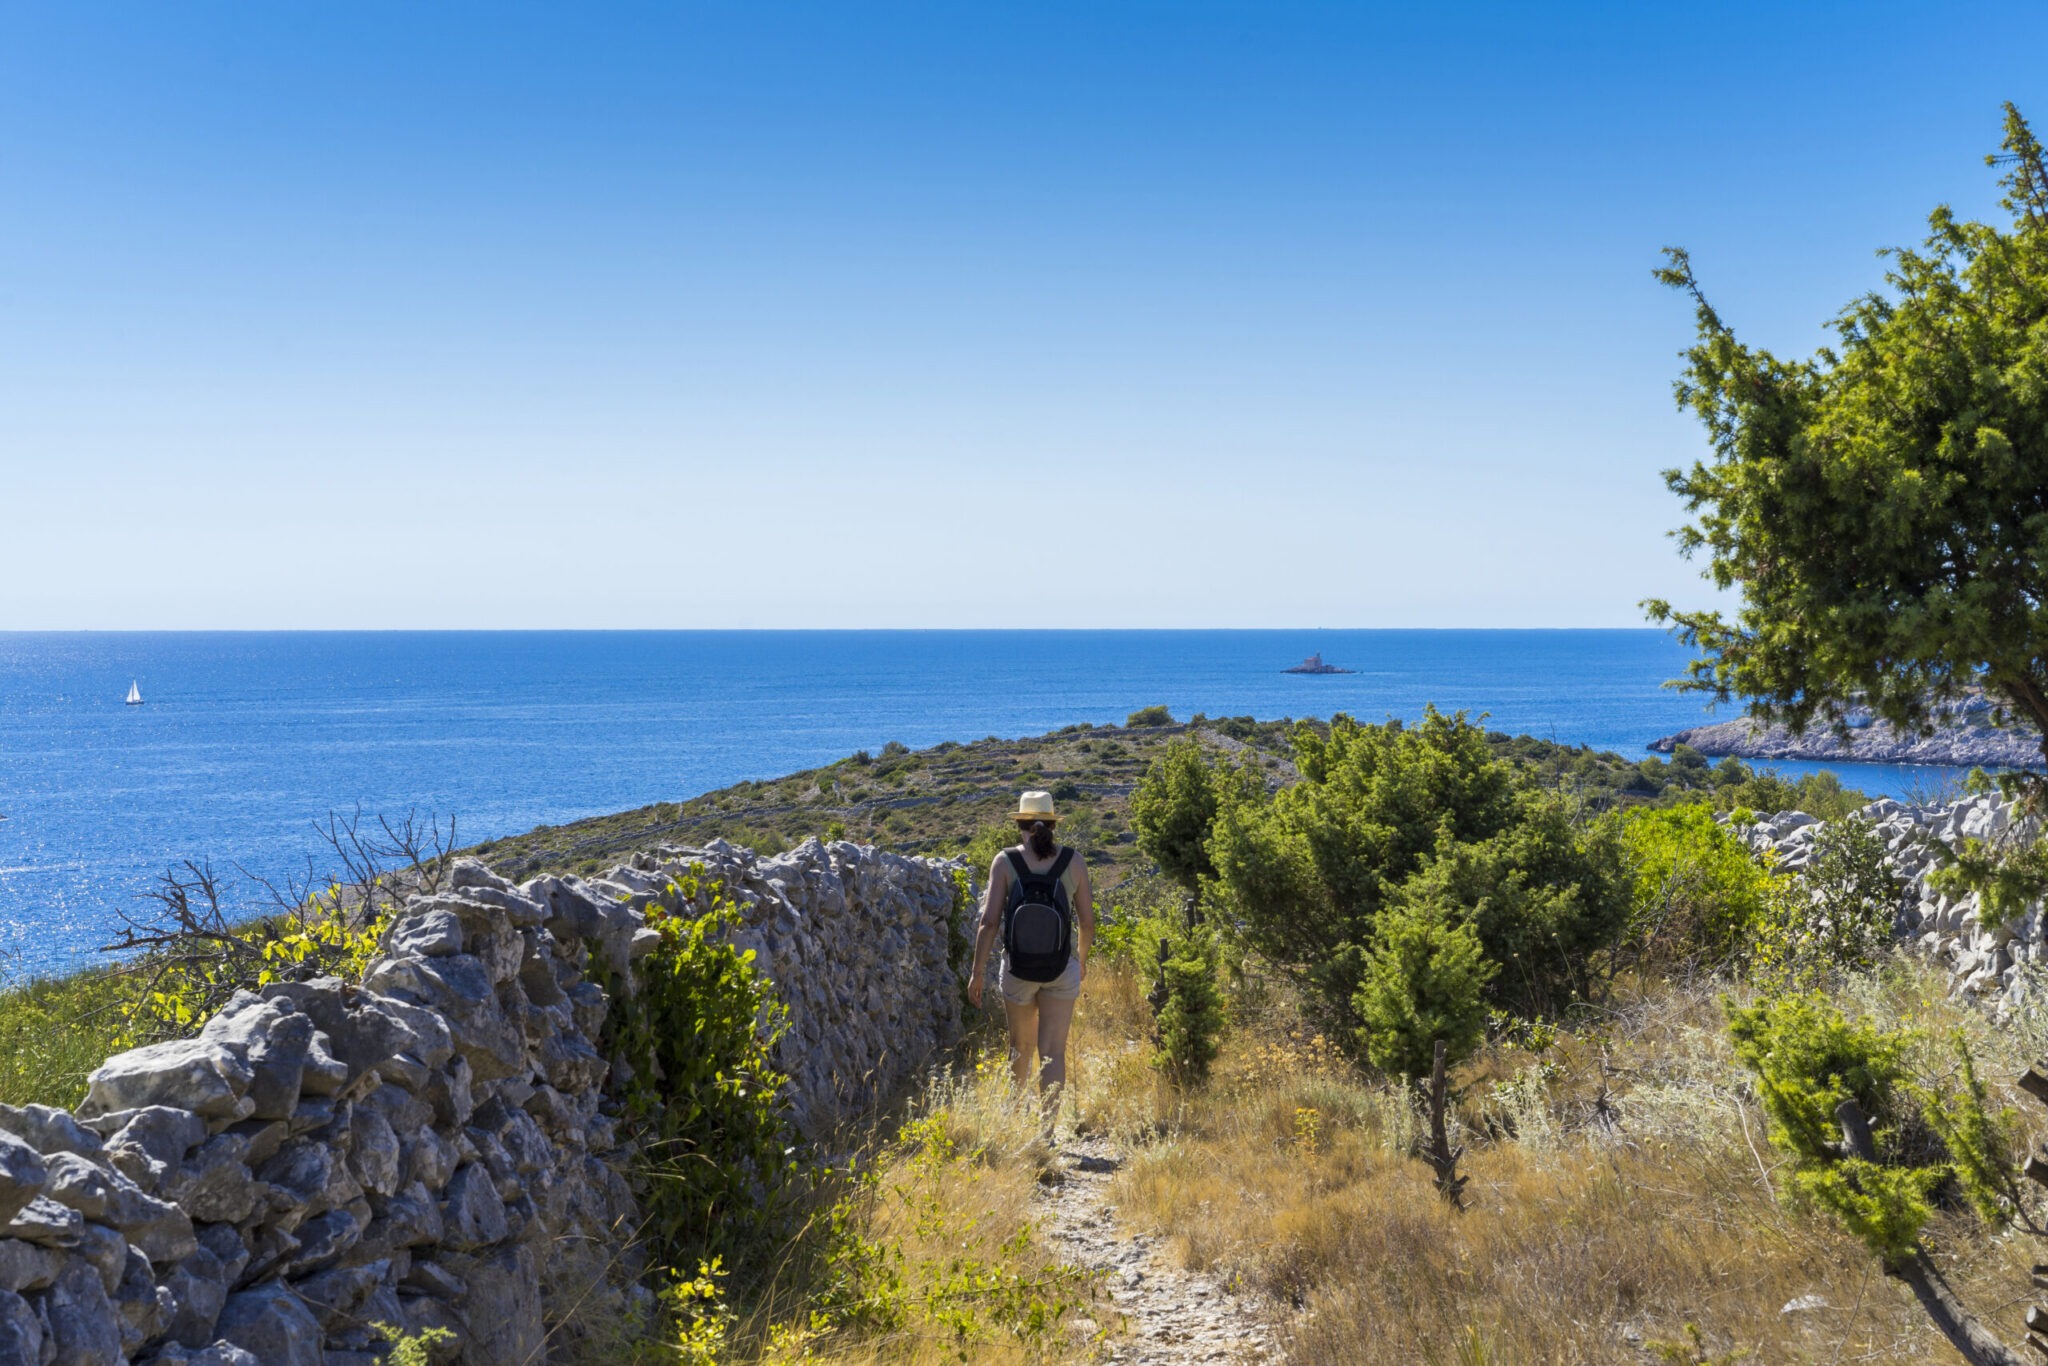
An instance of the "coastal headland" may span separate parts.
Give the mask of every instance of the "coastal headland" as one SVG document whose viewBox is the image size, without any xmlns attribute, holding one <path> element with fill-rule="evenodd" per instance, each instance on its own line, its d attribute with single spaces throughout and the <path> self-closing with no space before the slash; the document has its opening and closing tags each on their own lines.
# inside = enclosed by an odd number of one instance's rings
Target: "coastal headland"
<svg viewBox="0 0 2048 1366">
<path fill-rule="evenodd" d="M 1927 734 L 1904 732 L 1866 717 L 1855 718 L 1847 737 L 1819 723 L 1797 735 L 1785 724 L 1764 722 L 1748 716 L 1684 730 L 1651 743 L 1651 751 L 1669 754 L 1682 744 L 1710 757 L 1731 756 L 1748 760 L 1780 760 L 1935 765 L 2000 769 L 2042 766 L 2041 735 L 2023 720 L 1995 725 L 1991 701 L 1975 695 L 1944 708 L 1941 721 Z"/>
</svg>

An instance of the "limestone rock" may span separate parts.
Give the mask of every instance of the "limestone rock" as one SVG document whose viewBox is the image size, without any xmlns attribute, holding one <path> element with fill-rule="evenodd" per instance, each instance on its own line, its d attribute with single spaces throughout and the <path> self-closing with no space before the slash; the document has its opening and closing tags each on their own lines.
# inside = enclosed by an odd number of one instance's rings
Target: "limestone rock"
<svg viewBox="0 0 2048 1366">
<path fill-rule="evenodd" d="M 158 1355 L 150 1357 L 144 1366 L 265 1366 L 254 1354 L 225 1341 L 220 1341 L 198 1349 L 176 1344 L 166 1345 Z"/>
<path fill-rule="evenodd" d="M 409 911 L 392 925 L 386 941 L 391 956 L 432 957 L 452 956 L 463 951 L 464 937 L 461 920 L 448 908 L 430 906 Z"/>
<path fill-rule="evenodd" d="M 449 886 L 456 889 L 485 888 L 506 892 L 515 891 L 514 885 L 508 880 L 494 872 L 482 861 L 472 856 L 464 856 L 453 861 L 449 868 L 447 880 Z"/>
<path fill-rule="evenodd" d="M 458 1300 L 467 1292 L 466 1284 L 457 1276 L 432 1260 L 416 1259 L 401 1281 L 401 1287 L 448 1301 Z"/>
<path fill-rule="evenodd" d="M 393 1128 L 380 1110 L 362 1105 L 354 1111 L 351 1148 L 347 1159 L 350 1172 L 365 1192 L 388 1196 L 397 1190 L 403 1158 L 403 1148 Z"/>
<path fill-rule="evenodd" d="M 446 1227 L 441 1241 L 444 1246 L 460 1251 L 469 1251 L 502 1241 L 509 1235 L 505 1206 L 487 1166 L 472 1162 L 459 1169 L 449 1183 L 443 1214 Z"/>
<path fill-rule="evenodd" d="M 46 1177 L 46 1164 L 41 1154 L 32 1146 L 10 1133 L 0 1133 L 0 1222 L 14 1218 L 35 1198 Z"/>
<path fill-rule="evenodd" d="M 296 1205 L 307 1206 L 317 1200 L 328 1184 L 337 1158 L 329 1145 L 312 1138 L 300 1138 L 288 1143 L 256 1172 L 256 1177 L 283 1194 Z"/>
<path fill-rule="evenodd" d="M 294 1283 L 293 1287 L 324 1329 L 332 1328 L 359 1305 L 383 1280 L 390 1269 L 389 1261 L 381 1260 L 357 1266 L 336 1268 L 311 1275 Z"/>
<path fill-rule="evenodd" d="M 169 1263 L 188 1254 L 197 1246 L 189 1216 L 177 1205 L 146 1195 L 133 1181 L 109 1168 L 102 1168 L 71 1152 L 62 1152 L 49 1157 L 45 1188 L 49 1197 L 92 1220 L 117 1230 L 155 1263 Z"/>
<path fill-rule="evenodd" d="M 174 1293 L 157 1285 L 150 1261 L 140 1250 L 131 1246 L 127 1250 L 123 1273 L 111 1295 L 116 1314 L 120 1321 L 123 1351 L 131 1353 L 145 1342 L 162 1334 L 170 1321 L 175 1305 Z"/>
<path fill-rule="evenodd" d="M 181 1206 L 194 1221 L 236 1223 L 250 1216 L 259 1195 L 246 1161 L 249 1145 L 246 1136 L 224 1132 L 207 1140 L 160 1186 L 161 1196 Z"/>
<path fill-rule="evenodd" d="M 63 1254 L 46 1247 L 12 1238 L 0 1238 L 0 1289 L 16 1292 L 43 1289 L 53 1282 L 65 1263 Z"/>
<path fill-rule="evenodd" d="M 84 1220 L 78 1212 L 39 1195 L 21 1209 L 3 1231 L 5 1236 L 47 1247 L 65 1249 L 77 1247 L 81 1239 Z"/>
<path fill-rule="evenodd" d="M 265 998 L 244 991 L 203 1027 L 199 1038 L 224 1045 L 244 1058 L 252 1074 L 246 1096 L 254 1103 L 248 1116 L 259 1119 L 288 1119 L 298 1102 L 302 1080 L 316 1027 L 312 1018 L 287 999 Z"/>
<path fill-rule="evenodd" d="M 148 1045 L 109 1058 L 88 1077 L 88 1094 L 78 1113 L 87 1116 L 160 1105 L 186 1109 L 208 1118 L 240 1119 L 248 1115 L 241 1103 L 254 1076 L 247 1063 L 232 1050 L 211 1040 L 190 1039 Z"/>
<path fill-rule="evenodd" d="M 266 1282 L 228 1297 L 216 1327 L 222 1339 L 253 1354 L 265 1366 L 324 1366 L 321 1325 L 296 1294 L 280 1282 Z"/>
<path fill-rule="evenodd" d="M 239 1283 L 252 1258 L 252 1248 L 246 1235 L 234 1226 L 223 1224 L 195 1225 L 201 1248 L 210 1253 L 222 1264 L 224 1277 L 230 1285 Z"/>
<path fill-rule="evenodd" d="M 100 1118 L 100 1132 L 108 1135 L 105 1154 L 114 1166 L 146 1189 L 156 1189 L 164 1178 L 182 1165 L 187 1154 L 207 1140 L 207 1123 L 189 1110 L 163 1106 L 153 1106 L 135 1110 L 115 1112 Z"/>
<path fill-rule="evenodd" d="M 164 1331 L 176 1342 L 190 1348 L 202 1348 L 215 1339 L 215 1324 L 226 1301 L 231 1277 L 229 1268 L 207 1247 L 201 1246 L 165 1273 L 162 1283 L 173 1295 L 175 1304 Z M 248 1260 L 243 1252 L 241 1262 Z"/>
<path fill-rule="evenodd" d="M 289 1260 L 289 1273 L 296 1276 L 330 1267 L 357 1244 L 362 1235 L 363 1225 L 350 1210 L 337 1207 L 307 1220 L 295 1230 L 301 1246 Z"/>
<path fill-rule="evenodd" d="M 83 1126 L 69 1112 L 43 1105 L 31 1104 L 20 1107 L 0 1105 L 0 1130 L 18 1137 L 45 1155 L 66 1152 L 88 1156 L 97 1156 L 104 1146 L 101 1137 Z"/>
<path fill-rule="evenodd" d="M 467 1366 L 540 1360 L 545 1341 L 540 1309 L 538 1262 L 532 1247 L 517 1245 L 477 1258 L 462 1259 L 458 1273 L 466 1283 L 466 1292 L 457 1306 L 468 1331 L 458 1359 Z"/>
<path fill-rule="evenodd" d="M 114 1230 L 87 1221 L 80 1226 L 78 1241 L 70 1256 L 90 1264 L 100 1276 L 105 1290 L 111 1296 L 119 1285 L 124 1273 L 130 1248 L 126 1241 Z"/>
<path fill-rule="evenodd" d="M 11 1291 L 0 1290 L 0 1366 L 41 1366 L 45 1342 L 42 1321 L 21 1296 Z"/>
<path fill-rule="evenodd" d="M 424 1184 L 415 1181 L 380 1205 L 373 1200 L 372 1205 L 376 1212 L 364 1239 L 379 1255 L 406 1248 L 437 1245 L 443 1240 L 445 1223 L 440 1206 Z"/>
<path fill-rule="evenodd" d="M 48 1338 L 56 1350 L 49 1366 L 118 1366 L 124 1359 L 119 1320 L 98 1271 L 85 1261 L 72 1261 L 44 1294 L 42 1302 Z"/>
<path fill-rule="evenodd" d="M 321 978 L 305 983 L 281 983 L 264 988 L 264 993 L 289 999 L 313 1019 L 319 1031 L 326 1036 L 328 1053 L 346 1068 L 350 1082 L 375 1068 L 379 1061 L 405 1051 L 424 1056 L 421 1050 L 432 1046 L 415 1028 L 410 1015 L 376 993 L 347 985 L 334 978 Z"/>
<path fill-rule="evenodd" d="M 477 1080 L 492 1080 L 513 1075 L 525 1064 L 524 1046 L 498 1006 L 492 977 L 481 960 L 468 953 L 433 959 L 386 959 L 373 968 L 365 984 L 375 990 L 403 997 L 441 1014 L 447 1020 L 456 1050 L 467 1060 Z"/>
</svg>

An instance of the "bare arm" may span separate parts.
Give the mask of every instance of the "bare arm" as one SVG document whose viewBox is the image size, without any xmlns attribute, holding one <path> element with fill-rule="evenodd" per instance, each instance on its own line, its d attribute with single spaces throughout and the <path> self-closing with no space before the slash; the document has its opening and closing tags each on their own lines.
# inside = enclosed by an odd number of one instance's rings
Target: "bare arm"
<svg viewBox="0 0 2048 1366">
<path fill-rule="evenodd" d="M 980 916 L 967 992 L 968 1000 L 978 1008 L 981 1004 L 986 977 L 986 967 L 1000 927 L 1002 906 L 1007 896 L 1009 878 L 1008 863 L 1002 854 L 998 854 L 991 865 Z"/>
<path fill-rule="evenodd" d="M 1091 955 L 1096 926 L 1095 912 L 1092 897 L 1092 888 L 1085 861 L 1077 852 L 1075 862 L 1078 873 L 1073 904 L 1076 919 L 1077 939 L 1084 975 L 1087 960 Z"/>
</svg>

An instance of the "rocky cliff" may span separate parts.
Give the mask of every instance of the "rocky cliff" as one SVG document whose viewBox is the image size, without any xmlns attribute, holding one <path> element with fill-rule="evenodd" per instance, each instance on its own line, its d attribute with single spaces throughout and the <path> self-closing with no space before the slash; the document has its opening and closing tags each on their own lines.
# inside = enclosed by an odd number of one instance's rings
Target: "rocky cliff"
<svg viewBox="0 0 2048 1366">
<path fill-rule="evenodd" d="M 443 1356 L 469 1364 L 545 1361 L 544 1307 L 569 1278 L 574 1295 L 627 1308 L 636 1207 L 610 1092 L 617 1081 L 599 1047 L 611 1002 L 597 978 L 632 988 L 635 963 L 656 941 L 642 913 L 654 901 L 688 915 L 674 881 L 699 863 L 743 905 L 740 932 L 791 1007 L 792 1027 L 783 1045 L 797 1119 L 814 1130 L 906 1081 L 958 1033 L 957 907 L 950 865 L 812 841 L 773 860 L 727 846 L 649 851 L 593 881 L 545 876 L 516 886 L 473 860 L 456 864 L 446 892 L 412 899 L 360 986 L 326 978 L 243 991 L 193 1038 L 150 1045 L 105 1060 L 75 1111 L 0 1107 L 0 1366 L 107 1366 L 130 1361 L 355 1366 L 382 1359 L 380 1324 L 455 1334 Z"/>
</svg>

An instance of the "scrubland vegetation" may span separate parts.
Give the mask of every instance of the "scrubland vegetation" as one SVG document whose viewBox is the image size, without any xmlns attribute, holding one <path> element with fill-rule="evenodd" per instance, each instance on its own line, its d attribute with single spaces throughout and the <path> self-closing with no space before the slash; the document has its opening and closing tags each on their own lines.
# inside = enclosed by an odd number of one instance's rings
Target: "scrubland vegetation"
<svg viewBox="0 0 2048 1366">
<path fill-rule="evenodd" d="M 1156 707 L 1140 710 L 1124 726 L 1073 725 L 1043 736 L 947 743 L 914 752 L 899 743 L 782 777 L 743 782 L 682 801 L 670 801 L 489 840 L 469 850 L 507 877 L 522 879 L 544 872 L 593 874 L 633 851 L 664 843 L 690 845 L 720 837 L 771 855 L 810 837 L 849 839 L 913 854 L 943 857 L 971 853 L 983 864 L 995 841 L 1009 838 L 1008 817 L 1022 788 L 1050 789 L 1063 812 L 1063 836 L 1086 854 L 1101 883 L 1113 882 L 1150 866 L 1131 826 L 1130 796 L 1149 764 L 1177 739 L 1196 737 L 1210 752 L 1252 759 L 1268 786 L 1292 781 L 1292 721 L 1201 716 L 1179 721 Z M 1489 749 L 1527 772 L 1540 786 L 1561 789 L 1588 810 L 1706 798 L 1720 809 L 1803 809 L 1823 818 L 1855 809 L 1863 800 L 1825 772 L 1789 780 L 1734 758 L 1713 762 L 1682 745 L 1669 761 L 1652 755 L 1638 760 L 1605 751 L 1494 731 L 1484 735 Z"/>
<path fill-rule="evenodd" d="M 730 838 L 770 849 L 812 833 L 987 861 L 1019 787 L 1050 787 L 1102 890 L 1102 923 L 1051 1137 L 1114 1143 L 1118 1216 L 1262 1305 L 1293 1360 L 1312 1363 L 2013 1362 L 2048 1207 L 2020 1164 L 2048 1130 L 2048 1075 L 2017 1083 L 2048 1046 L 2048 982 L 2030 975 L 1993 1007 L 1950 999 L 1942 971 L 1890 946 L 1899 885 L 1851 794 L 1827 777 L 1797 782 L 1680 749 L 1667 765 L 1497 734 L 1433 710 L 1414 726 L 1174 718 L 1148 707 L 1119 726 L 882 754 L 478 846 L 503 873 L 582 870 L 643 844 Z M 2016 111 L 2007 110 L 2008 232 L 1935 213 L 1926 250 L 1895 252 L 1890 294 L 1860 298 L 1840 318 L 1841 348 L 1792 364 L 1737 343 L 1677 251 L 1664 277 L 1693 296 L 1701 334 L 1678 395 L 1707 424 L 1714 458 L 1667 478 L 1697 518 L 1679 537 L 1744 604 L 1734 619 L 1649 604 L 1702 652 L 1689 683 L 1798 726 L 1865 711 L 1910 728 L 1959 691 L 1980 687 L 2012 714 L 2048 720 L 2048 592 L 2043 591 L 2042 329 L 2048 316 L 2048 160 Z M 661 922 L 647 988 L 610 1023 L 613 1054 L 660 1064 L 622 1098 L 641 1140 L 647 1296 L 635 1314 L 550 1308 L 563 1359 L 660 1362 L 1079 1362 L 1098 1358 L 1123 1329 L 1107 1286 L 1059 1257 L 1044 1234 L 1045 1193 L 1065 1172 L 1034 1099 L 1015 1094 L 996 1023 L 986 1019 L 920 1093 L 807 1151 L 788 1139 L 768 1048 L 779 1019 L 768 987 L 711 918 Z M 88 1062 L 139 1027 L 174 1033 L 214 994 L 254 975 L 359 962 L 377 924 L 338 899 L 313 918 L 276 918 L 180 967 L 194 927 L 131 970 L 29 985 L 0 998 L 0 1101 L 72 1102 Z M 1946 850 L 1945 886 L 1981 894 L 1985 929 L 2048 892 L 2038 844 Z M 1781 872 L 1733 839 L 1716 813 L 1793 808 L 1830 819 L 1804 869 Z M 2041 813 L 2048 784 L 2036 774 L 2007 784 Z"/>
<path fill-rule="evenodd" d="M 1347 1362 L 1370 1340 L 1388 1361 L 1941 1360 L 1947 1350 L 1883 1260 L 1923 1237 L 1958 1291 L 2014 1337 L 2031 1248 L 1997 1224 L 2041 1217 L 2011 1173 L 2029 1135 L 2010 1083 L 2048 1039 L 2048 1026 L 2022 1012 L 2003 1027 L 1945 998 L 1939 974 L 1886 948 L 1893 883 L 1852 819 L 1800 877 L 1775 874 L 1726 833 L 1714 815 L 1779 779 L 1680 759 L 1660 791 L 1587 782 L 1601 758 L 1488 734 L 1463 718 L 1429 714 L 1420 725 L 1307 724 L 1256 747 L 1178 725 L 1157 738 L 1122 801 L 1132 874 L 1111 885 L 1079 1020 L 1058 1133 L 1109 1139 L 1124 1157 L 1115 1196 L 1125 1226 L 1166 1235 L 1184 1265 L 1212 1272 L 1261 1304 L 1297 1360 Z M 1105 1287 L 1060 1259 L 1044 1236 L 1043 1191 L 1062 1174 L 1032 1106 L 1012 1092 L 999 1024 L 987 1017 L 924 1093 L 811 1151 L 795 1150 L 778 1117 L 768 986 L 704 924 L 668 923 L 651 988 L 613 1024 L 612 1048 L 658 1059 L 665 1086 L 626 1097 L 645 1130 L 650 1312 L 589 1323 L 559 1307 L 562 1355 L 587 1361 L 1087 1361 L 1122 1329 Z M 1828 1153 L 1799 1146 L 1729 1027 L 1788 1000 L 1873 1031 L 1888 1090 L 1870 1095 L 1895 1187 L 1882 1238 L 1864 1239 L 1827 1204 Z M 135 977 L 103 972 L 17 990 L 0 1001 L 0 1100 L 69 1103 L 98 1056 L 135 1030 Z M 1438 1194 L 1418 1089 L 1438 1039 L 1450 1046 L 1450 1138 L 1462 1149 L 1463 1209 Z M 270 924 L 257 962 L 319 950 L 343 967 L 365 939 Z"/>
<path fill-rule="evenodd" d="M 2048 1021 L 2019 1008 L 2004 1022 L 1948 998 L 1940 972 L 1885 947 L 1894 884 L 1853 820 L 1803 875 L 1780 875 L 1757 861 L 1713 819 L 1711 801 L 1589 812 L 1501 756 L 1462 718 L 1432 716 L 1421 726 L 1304 728 L 1296 733 L 1299 783 L 1275 792 L 1188 737 L 1159 754 L 1133 797 L 1134 823 L 1156 869 L 1113 889 L 1076 1031 L 1059 1134 L 1112 1140 L 1125 1159 L 1114 1190 L 1120 1220 L 1169 1238 L 1179 1258 L 1258 1299 L 1296 1360 L 1433 1362 L 1950 1360 L 1953 1354 L 1888 1266 L 1912 1249 L 1999 1330 L 2018 1340 L 2032 1241 L 2009 1230 L 2043 1214 L 2015 1171 L 2038 1125 L 2011 1084 L 2048 1040 Z M 796 1233 L 726 1276 L 721 1297 L 669 1302 L 698 1360 L 1092 1360 L 1120 1326 L 1105 1287 L 1058 1261 L 1043 1235 L 1042 1183 L 1061 1179 L 1035 1113 L 1012 1092 L 998 1031 L 985 1027 L 929 1090 L 845 1145 L 857 1157 L 807 1185 Z M 1436 1038 L 1453 1044 L 1450 1125 L 1464 1179 L 1462 1207 L 1442 1198 L 1428 1162 L 1419 1079 Z M 1861 1168 L 1832 1149 L 1836 1092 L 1865 1099 L 1882 1148 Z M 1261 919 L 1284 905 L 1286 935 Z"/>
</svg>

